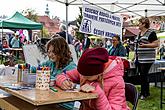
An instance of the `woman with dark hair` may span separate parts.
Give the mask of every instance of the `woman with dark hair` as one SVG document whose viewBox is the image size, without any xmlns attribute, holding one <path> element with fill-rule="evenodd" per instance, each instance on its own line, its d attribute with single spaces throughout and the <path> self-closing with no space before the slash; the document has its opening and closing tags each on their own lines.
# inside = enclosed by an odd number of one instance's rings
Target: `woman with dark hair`
<svg viewBox="0 0 165 110">
<path fill-rule="evenodd" d="M 139 82 L 141 82 L 141 99 L 144 99 L 150 95 L 149 91 L 149 87 L 148 74 L 149 70 L 155 59 L 155 49 L 158 45 L 158 40 L 156 34 L 153 30 L 149 29 L 150 27 L 150 22 L 148 18 L 143 18 L 139 19 L 139 26 L 140 32 L 138 36 L 136 37 L 135 42 L 135 53 L 136 57 L 135 64 L 137 64 L 138 70 L 141 76 L 141 79 L 139 79 Z M 149 52 L 148 53 L 148 54 L 145 53 Z"/>
<path fill-rule="evenodd" d="M 126 52 L 125 48 L 122 44 L 120 40 L 120 38 L 117 34 L 116 36 L 113 36 L 112 39 L 112 45 L 109 50 L 109 55 L 112 56 L 118 56 L 125 57 L 126 56 Z"/>
<path fill-rule="evenodd" d="M 62 73 L 64 71 L 70 70 L 76 68 L 76 64 L 74 63 L 72 58 L 71 56 L 71 52 L 67 43 L 64 38 L 60 37 L 56 37 L 58 36 L 54 37 L 49 41 L 47 42 L 46 47 L 47 53 L 49 58 L 50 59 L 42 64 L 43 66 L 47 66 L 51 67 L 51 79 L 55 79 L 57 74 Z"/>
<path fill-rule="evenodd" d="M 72 58 L 71 56 L 71 52 L 68 45 L 66 41 L 63 37 L 61 37 L 58 35 L 54 35 L 51 40 L 47 42 L 46 47 L 47 52 L 49 59 L 49 60 L 43 63 L 42 66 L 47 66 L 51 68 L 51 76 L 50 81 L 51 79 L 50 86 L 53 86 L 55 84 L 56 78 L 57 75 L 66 71 L 71 70 L 77 68 L 76 64 L 74 63 Z M 67 103 L 59 104 L 62 108 L 68 110 L 72 110 L 74 106 L 74 102 L 71 102 Z"/>
</svg>

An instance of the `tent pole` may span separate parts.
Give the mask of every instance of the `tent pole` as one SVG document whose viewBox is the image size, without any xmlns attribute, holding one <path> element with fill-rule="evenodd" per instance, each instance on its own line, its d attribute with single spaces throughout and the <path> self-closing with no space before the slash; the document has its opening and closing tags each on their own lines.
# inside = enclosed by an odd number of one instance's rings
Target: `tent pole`
<svg viewBox="0 0 165 110">
<path fill-rule="evenodd" d="M 66 41 L 68 44 L 68 7 L 69 5 L 68 0 L 66 0 L 65 4 L 66 6 Z"/>
<path fill-rule="evenodd" d="M 2 49 L 3 51 L 3 21 L 2 23 L 2 34 L 1 39 Z"/>
<path fill-rule="evenodd" d="M 41 38 L 43 38 L 43 28 L 42 26 L 41 33 Z"/>
<path fill-rule="evenodd" d="M 147 11 L 149 10 L 145 9 L 145 17 L 147 17 Z"/>
</svg>

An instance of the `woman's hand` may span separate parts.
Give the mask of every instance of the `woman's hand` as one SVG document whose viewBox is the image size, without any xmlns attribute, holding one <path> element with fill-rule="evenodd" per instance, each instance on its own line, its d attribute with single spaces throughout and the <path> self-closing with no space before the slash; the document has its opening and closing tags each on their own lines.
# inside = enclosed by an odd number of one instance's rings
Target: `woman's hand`
<svg viewBox="0 0 165 110">
<path fill-rule="evenodd" d="M 91 92 L 95 90 L 95 87 L 88 84 L 83 84 L 85 85 L 81 86 L 80 90 L 84 92 L 88 92 L 86 93 Z"/>
<path fill-rule="evenodd" d="M 146 48 L 146 44 L 142 43 L 140 43 L 139 47 L 142 48 Z"/>
<path fill-rule="evenodd" d="M 74 88 L 74 83 L 73 82 L 69 80 L 65 80 L 62 84 L 61 88 L 65 90 L 69 90 Z"/>
</svg>

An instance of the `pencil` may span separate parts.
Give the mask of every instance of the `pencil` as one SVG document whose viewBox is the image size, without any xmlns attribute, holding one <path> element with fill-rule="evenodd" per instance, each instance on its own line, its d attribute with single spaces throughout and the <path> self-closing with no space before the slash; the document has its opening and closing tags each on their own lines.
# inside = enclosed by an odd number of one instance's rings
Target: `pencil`
<svg viewBox="0 0 165 110">
<path fill-rule="evenodd" d="M 58 92 L 58 90 L 53 87 L 50 87 L 50 89 L 54 92 Z"/>
</svg>

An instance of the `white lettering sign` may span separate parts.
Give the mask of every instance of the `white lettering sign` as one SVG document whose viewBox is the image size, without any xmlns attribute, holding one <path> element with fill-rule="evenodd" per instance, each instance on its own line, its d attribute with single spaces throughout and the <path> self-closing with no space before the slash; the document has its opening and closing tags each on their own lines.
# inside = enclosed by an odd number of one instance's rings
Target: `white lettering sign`
<svg viewBox="0 0 165 110">
<path fill-rule="evenodd" d="M 122 35 L 122 27 L 123 19 L 122 17 L 118 15 L 112 14 L 111 13 L 100 8 L 92 5 L 93 6 L 87 5 L 83 5 L 82 9 L 83 17 L 81 24 L 80 29 L 79 31 L 83 33 L 98 35 L 98 36 L 111 37 L 117 34 L 118 35 L 121 37 Z"/>
</svg>

